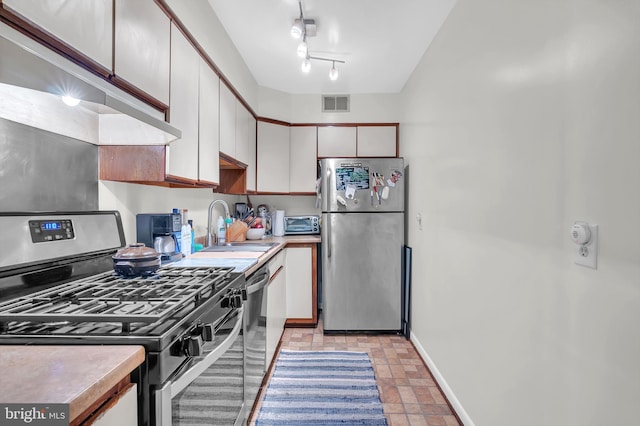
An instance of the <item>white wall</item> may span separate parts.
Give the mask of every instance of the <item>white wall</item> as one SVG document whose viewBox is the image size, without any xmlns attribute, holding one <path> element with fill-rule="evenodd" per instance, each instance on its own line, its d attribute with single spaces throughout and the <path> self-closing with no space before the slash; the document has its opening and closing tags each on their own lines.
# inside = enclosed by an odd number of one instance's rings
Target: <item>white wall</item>
<svg viewBox="0 0 640 426">
<path fill-rule="evenodd" d="M 259 100 L 258 115 L 293 123 L 353 123 L 382 122 L 399 122 L 401 115 L 400 94 L 350 94 L 350 111 L 337 113 L 322 113 L 322 94 L 299 95 L 286 93 L 267 88 L 259 87 Z"/>
<path fill-rule="evenodd" d="M 173 208 L 188 209 L 187 218 L 193 220 L 195 234 L 196 238 L 206 236 L 209 203 L 216 199 L 222 199 L 227 202 L 232 216 L 234 209 L 234 202 L 246 202 L 246 197 L 213 193 L 211 189 L 169 188 L 147 185 L 143 185 L 106 181 L 99 181 L 99 205 L 101 210 L 118 210 L 121 214 L 127 245 L 136 242 L 136 213 L 170 213 Z M 214 207 L 212 223 L 215 225 L 218 216 L 222 214 L 224 209 L 220 206 Z"/>
<path fill-rule="evenodd" d="M 413 248 L 413 340 L 426 352 L 473 423 L 480 425 L 557 425 L 570 426 L 638 424 L 637 402 L 640 398 L 640 114 L 640 7 L 638 0 L 500 1 L 459 1 L 402 92 L 401 153 L 409 166 L 409 243 Z M 568 230 L 575 220 L 588 220 L 600 225 L 600 246 L 597 271 L 573 264 Z M 414 218 L 420 212 L 423 217 L 421 229 Z"/>
</svg>

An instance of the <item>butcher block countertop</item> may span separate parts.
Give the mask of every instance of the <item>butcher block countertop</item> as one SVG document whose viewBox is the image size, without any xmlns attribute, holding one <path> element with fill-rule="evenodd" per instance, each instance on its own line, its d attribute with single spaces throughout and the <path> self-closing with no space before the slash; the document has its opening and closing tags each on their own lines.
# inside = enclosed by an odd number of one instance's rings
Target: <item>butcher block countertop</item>
<svg viewBox="0 0 640 426">
<path fill-rule="evenodd" d="M 9 345 L 0 347 L 0 381 L 4 390 L 0 395 L 0 403 L 51 403 L 68 404 L 71 424 L 81 415 L 86 416 L 85 411 L 111 391 L 124 380 L 128 380 L 129 374 L 144 361 L 145 354 L 143 346 L 119 346 L 115 345 L 105 346 L 48 346 Z"/>
</svg>

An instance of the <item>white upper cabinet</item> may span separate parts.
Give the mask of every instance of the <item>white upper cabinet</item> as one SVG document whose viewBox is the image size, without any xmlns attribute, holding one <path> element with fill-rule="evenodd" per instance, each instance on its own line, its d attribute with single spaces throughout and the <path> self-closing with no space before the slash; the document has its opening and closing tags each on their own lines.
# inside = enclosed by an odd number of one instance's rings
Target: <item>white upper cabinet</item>
<svg viewBox="0 0 640 426">
<path fill-rule="evenodd" d="M 178 31 L 175 27 L 171 28 L 170 20 L 153 0 L 115 0 L 115 40 L 114 71 L 115 75 L 163 103 L 169 105 L 170 58 L 171 40 L 171 32 Z M 95 1 L 78 0 L 74 3 L 92 3 Z"/>
<path fill-rule="evenodd" d="M 2 3 L 5 8 L 9 8 L 70 46 L 107 69 L 112 71 L 113 33 L 112 19 L 113 13 L 113 0 L 107 0 L 13 0 L 4 0 Z"/>
<path fill-rule="evenodd" d="M 256 191 L 257 187 L 257 173 L 256 169 L 257 165 L 257 123 L 255 118 L 250 113 L 248 118 L 249 150 L 248 165 L 246 173 L 246 187 L 247 191 Z"/>
<path fill-rule="evenodd" d="M 235 116 L 235 159 L 245 164 L 248 164 L 249 158 L 249 120 L 250 114 L 243 104 L 236 99 L 235 104 L 236 111 Z"/>
<path fill-rule="evenodd" d="M 174 25 L 171 30 L 171 43 L 172 47 L 171 62 L 171 88 L 170 111 L 170 123 L 182 131 L 182 137 L 169 145 L 166 161 L 166 174 L 196 181 L 198 177 L 198 134 L 200 57 L 194 48 L 179 30 Z"/>
<path fill-rule="evenodd" d="M 319 158 L 326 157 L 354 157 L 357 155 L 356 144 L 356 127 L 345 127 L 323 126 L 318 126 L 317 154 Z"/>
<path fill-rule="evenodd" d="M 235 154 L 235 159 L 247 165 L 246 172 L 246 190 L 255 191 L 256 187 L 256 120 L 240 101 L 236 99 L 236 113 Z"/>
<path fill-rule="evenodd" d="M 224 153 L 236 160 L 236 98 L 232 91 L 227 86 L 221 82 L 220 87 L 220 94 L 219 98 L 220 104 L 220 152 Z"/>
<path fill-rule="evenodd" d="M 298 192 L 315 192 L 315 185 L 317 177 L 317 159 L 316 155 L 317 133 L 317 126 L 292 126 L 290 129 L 290 164 L 289 191 L 293 193 Z"/>
<path fill-rule="evenodd" d="M 397 157 L 397 126 L 357 126 L 357 157 Z"/>
<path fill-rule="evenodd" d="M 262 192 L 289 193 L 289 166 L 290 162 L 289 153 L 289 139 L 290 135 L 288 126 L 264 122 L 258 122 L 257 137 L 257 191 Z"/>
<path fill-rule="evenodd" d="M 220 182 L 219 163 L 219 78 L 204 60 L 200 59 L 199 111 L 199 180 L 217 184 Z"/>
</svg>

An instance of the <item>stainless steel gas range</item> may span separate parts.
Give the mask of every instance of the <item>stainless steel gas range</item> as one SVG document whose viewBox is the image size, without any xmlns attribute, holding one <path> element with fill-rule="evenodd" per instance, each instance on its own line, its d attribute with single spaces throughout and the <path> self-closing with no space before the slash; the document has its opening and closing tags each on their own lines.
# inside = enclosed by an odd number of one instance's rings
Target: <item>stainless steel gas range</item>
<svg viewBox="0 0 640 426">
<path fill-rule="evenodd" d="M 138 385 L 139 425 L 179 424 L 188 410 L 181 410 L 179 397 L 202 375 L 229 351 L 243 345 L 242 326 L 245 276 L 228 268 L 198 267 L 160 267 L 155 274 L 141 277 L 122 277 L 113 272 L 112 254 L 125 245 L 120 216 L 116 211 L 88 212 L 0 213 L 0 246 L 6 254 L 0 261 L 0 344 L 59 345 L 143 345 L 146 353 L 145 363 L 133 373 L 132 378 Z M 226 424 L 236 424 L 244 420 L 244 394 L 240 392 L 235 403 L 230 395 L 225 395 Z"/>
</svg>

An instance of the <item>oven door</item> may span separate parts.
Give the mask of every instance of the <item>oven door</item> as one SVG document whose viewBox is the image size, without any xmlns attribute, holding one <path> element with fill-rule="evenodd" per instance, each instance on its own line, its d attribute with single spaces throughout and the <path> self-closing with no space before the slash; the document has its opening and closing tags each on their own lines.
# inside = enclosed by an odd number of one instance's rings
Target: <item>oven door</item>
<svg viewBox="0 0 640 426">
<path fill-rule="evenodd" d="M 192 357 L 186 365 L 167 381 L 155 395 L 156 411 L 156 425 L 163 426 L 209 422 L 221 425 L 242 425 L 246 416 L 244 401 L 244 337 L 242 333 L 244 308 L 240 307 L 234 310 L 214 326 L 214 338 L 210 348 L 205 344 L 202 356 Z"/>
</svg>

